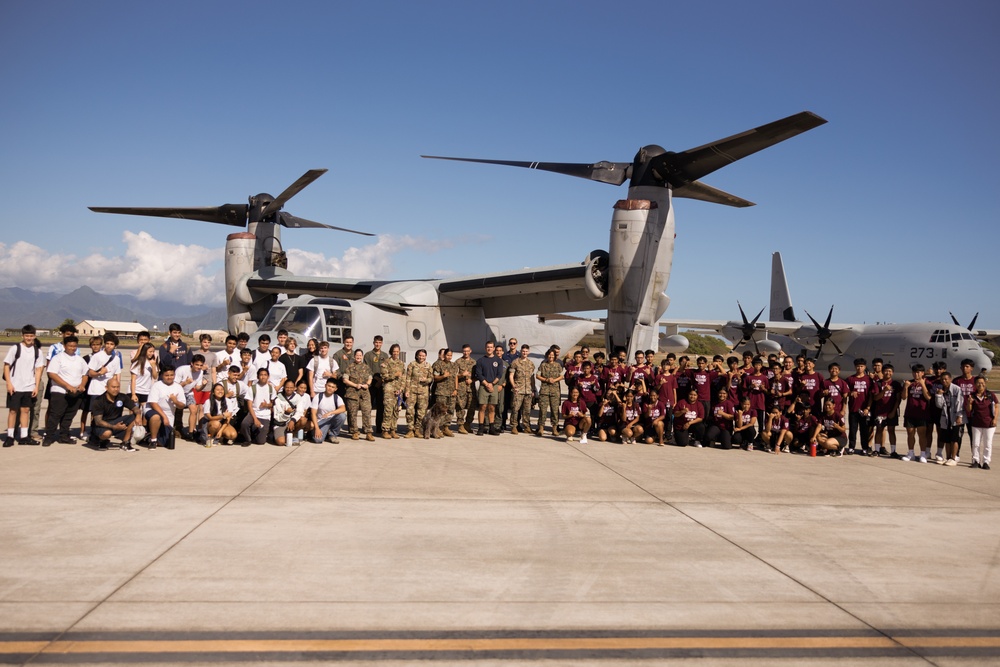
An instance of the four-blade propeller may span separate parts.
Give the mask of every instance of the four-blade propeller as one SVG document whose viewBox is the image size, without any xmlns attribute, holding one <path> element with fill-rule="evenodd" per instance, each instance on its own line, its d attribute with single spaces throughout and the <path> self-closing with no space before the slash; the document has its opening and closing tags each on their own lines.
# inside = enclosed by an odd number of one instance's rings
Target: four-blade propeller
<svg viewBox="0 0 1000 667">
<path fill-rule="evenodd" d="M 738 300 L 738 305 L 743 323 L 741 330 L 741 338 L 733 347 L 731 351 L 735 351 L 739 346 L 746 342 L 752 342 L 755 350 L 759 357 L 760 351 L 754 336 L 757 329 L 756 325 L 763 312 L 764 308 L 761 309 L 757 315 L 752 320 L 748 321 L 745 313 L 741 305 Z"/>
<path fill-rule="evenodd" d="M 830 339 L 833 334 L 829 327 L 832 318 L 833 306 L 831 306 L 825 322 L 822 326 L 806 311 L 807 315 L 813 323 L 816 328 L 818 342 L 816 358 L 820 358 L 825 344 L 828 340 L 832 344 L 839 354 L 843 354 L 843 352 L 836 343 L 836 342 Z"/>
<path fill-rule="evenodd" d="M 95 212 L 186 219 L 243 227 L 251 223 L 263 222 L 276 224 L 289 228 L 322 228 L 348 232 L 368 236 L 375 236 L 371 233 L 320 223 L 295 216 L 281 210 L 287 201 L 326 172 L 326 169 L 314 169 L 308 171 L 285 190 L 276 199 L 265 193 L 249 197 L 249 204 L 226 204 L 216 207 L 88 207 Z"/>
</svg>

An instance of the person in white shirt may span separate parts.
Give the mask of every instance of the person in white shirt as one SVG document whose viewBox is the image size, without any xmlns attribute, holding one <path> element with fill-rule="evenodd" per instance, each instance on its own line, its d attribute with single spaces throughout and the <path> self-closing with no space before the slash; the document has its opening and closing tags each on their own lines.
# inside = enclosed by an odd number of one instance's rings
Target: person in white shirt
<svg viewBox="0 0 1000 667">
<path fill-rule="evenodd" d="M 262 334 L 258 341 L 258 348 L 252 351 L 252 355 L 251 359 L 253 376 L 248 378 L 244 378 L 245 381 L 250 382 L 256 377 L 256 371 L 260 368 L 264 367 L 267 362 L 271 360 L 270 349 L 270 337 L 266 334 Z"/>
<path fill-rule="evenodd" d="M 159 377 L 159 370 L 156 347 L 147 341 L 137 351 L 133 358 L 132 365 L 130 370 L 131 380 L 131 397 L 134 403 L 140 406 L 137 423 L 145 427 L 144 415 L 145 411 L 144 405 L 152 388 L 153 384 Z"/>
<path fill-rule="evenodd" d="M 240 356 L 237 346 L 237 340 L 236 336 L 228 335 L 225 341 L 225 349 L 215 353 L 215 362 L 211 369 L 211 379 L 212 385 L 221 382 L 221 378 L 226 378 L 228 373 L 229 367 L 235 365 L 240 366 Z"/>
<path fill-rule="evenodd" d="M 37 400 L 39 383 L 45 366 L 45 360 L 36 342 L 36 328 L 30 324 L 22 327 L 22 342 L 10 348 L 4 360 L 4 368 L 3 372 L 8 396 L 8 415 L 7 436 L 2 446 L 9 447 L 15 443 L 15 428 L 19 428 L 17 441 L 21 444 L 36 445 L 40 443 L 30 437 L 29 423 L 33 401 Z"/>
<path fill-rule="evenodd" d="M 213 340 L 210 334 L 204 333 L 199 336 L 199 349 L 194 353 L 203 355 L 204 361 L 204 368 L 211 381 L 213 375 L 211 371 L 218 364 L 217 353 L 211 350 L 211 345 Z"/>
<path fill-rule="evenodd" d="M 248 446 L 251 442 L 259 445 L 265 443 L 269 432 L 272 415 L 272 410 L 277 393 L 269 383 L 269 376 L 266 368 L 259 368 L 257 372 L 257 381 L 246 389 L 244 396 L 248 403 L 248 415 L 244 418 L 240 429 L 242 437 L 246 442 L 244 446 Z"/>
<path fill-rule="evenodd" d="M 51 384 L 48 379 L 47 370 L 53 359 L 64 350 L 65 339 L 76 335 L 77 331 L 73 324 L 66 323 L 60 326 L 60 333 L 64 341 L 52 344 L 48 349 L 46 356 L 46 369 L 42 375 L 42 395 L 48 402 L 51 409 Z M 33 426 L 38 423 L 40 410 L 42 401 L 36 400 L 33 405 L 31 421 Z M 45 424 L 48 424 L 48 409 L 45 418 Z M 52 441 L 57 437 L 53 434 Z M 46 439 L 48 439 L 48 433 L 46 433 Z"/>
<path fill-rule="evenodd" d="M 294 383 L 290 380 L 286 380 L 277 395 L 272 413 L 273 417 L 273 435 L 276 446 L 291 446 L 296 443 L 295 434 L 295 416 L 301 403 L 305 403 L 308 407 L 310 400 L 308 396 L 303 397 L 296 393 Z"/>
<path fill-rule="evenodd" d="M 323 394 L 328 379 L 336 379 L 339 370 L 339 366 L 336 360 L 329 355 L 329 342 L 323 340 L 319 345 L 319 354 L 311 359 L 306 370 L 308 376 L 311 389 L 311 394 L 313 397 Z"/>
<path fill-rule="evenodd" d="M 267 369 L 269 374 L 269 381 L 276 392 L 280 392 L 287 377 L 287 369 L 284 363 L 279 360 L 282 353 L 282 348 L 275 346 L 270 351 L 271 356 L 270 360 L 260 367 Z"/>
<path fill-rule="evenodd" d="M 174 382 L 175 371 L 171 368 L 161 371 L 159 380 L 155 382 L 148 397 L 147 410 L 145 416 L 148 426 L 149 449 L 156 449 L 158 444 L 169 445 L 174 413 L 176 409 L 182 410 L 186 407 L 184 390 Z"/>
<path fill-rule="evenodd" d="M 303 379 L 296 384 L 296 393 L 300 400 L 296 404 L 296 410 L 292 417 L 294 421 L 294 428 L 297 432 L 302 431 L 296 436 L 300 441 L 305 433 L 312 433 L 314 423 L 312 409 L 312 397 L 309 392 L 309 386 L 307 380 Z M 290 423 L 289 429 L 293 428 Z"/>
<path fill-rule="evenodd" d="M 315 423 L 313 438 L 313 443 L 322 443 L 329 434 L 331 443 L 339 443 L 339 435 L 346 422 L 346 405 L 341 397 L 336 393 L 337 383 L 336 379 L 331 378 L 326 381 L 323 393 L 318 394 L 313 398 L 312 405 Z"/>
<path fill-rule="evenodd" d="M 178 367 L 175 374 L 175 383 L 183 388 L 189 413 L 188 433 L 184 435 L 185 439 L 192 439 L 201 442 L 197 432 L 197 428 L 203 412 L 203 404 L 209 395 L 207 391 L 209 376 L 204 370 L 205 362 L 200 352 L 193 355 L 191 364 Z"/>
<path fill-rule="evenodd" d="M 87 384 L 88 364 L 78 353 L 78 340 L 76 336 L 68 336 L 61 345 L 62 349 L 48 364 L 48 371 L 50 391 L 49 405 L 46 416 L 45 435 L 42 445 L 47 447 L 56 441 L 66 444 L 74 444 L 75 440 L 70 437 L 70 427 L 84 397 Z"/>
<path fill-rule="evenodd" d="M 122 358 L 116 349 L 119 342 L 118 337 L 112 333 L 106 333 L 103 337 L 104 345 L 100 351 L 91 356 L 88 373 L 91 380 L 88 389 L 88 396 L 99 396 L 105 393 L 107 381 L 114 376 L 120 377 L 122 369 Z"/>
</svg>

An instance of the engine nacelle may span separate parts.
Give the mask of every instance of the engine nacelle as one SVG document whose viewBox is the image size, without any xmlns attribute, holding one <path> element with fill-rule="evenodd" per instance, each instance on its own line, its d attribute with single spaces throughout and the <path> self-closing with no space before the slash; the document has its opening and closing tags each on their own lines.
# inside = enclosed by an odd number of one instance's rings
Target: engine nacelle
<svg viewBox="0 0 1000 667">
<path fill-rule="evenodd" d="M 255 235 L 247 232 L 231 233 L 227 238 L 225 252 L 225 278 L 227 313 L 227 324 L 230 332 L 236 333 L 247 330 L 247 322 L 252 323 L 250 308 L 254 300 L 247 286 L 247 281 L 254 271 L 254 257 L 257 240 Z"/>
<path fill-rule="evenodd" d="M 660 337 L 658 343 L 660 353 L 667 353 L 682 354 L 689 348 L 689 340 L 683 335 L 677 334 L 675 335 L 665 335 Z"/>
<path fill-rule="evenodd" d="M 600 249 L 590 252 L 585 260 L 586 270 L 584 276 L 584 283 L 586 292 L 591 299 L 602 300 L 608 295 L 609 259 L 609 253 Z"/>
</svg>

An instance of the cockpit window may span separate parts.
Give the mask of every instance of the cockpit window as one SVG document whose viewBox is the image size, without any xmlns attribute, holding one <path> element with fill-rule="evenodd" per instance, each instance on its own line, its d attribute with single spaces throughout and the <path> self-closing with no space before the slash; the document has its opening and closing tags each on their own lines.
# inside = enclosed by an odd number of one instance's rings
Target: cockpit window
<svg viewBox="0 0 1000 667">
<path fill-rule="evenodd" d="M 316 337 L 322 339 L 322 325 L 320 312 L 319 308 L 311 306 L 300 306 L 291 308 L 288 313 L 281 321 L 281 327 L 288 330 L 289 333 L 296 333 L 301 335 L 306 338 Z"/>
<path fill-rule="evenodd" d="M 278 324 L 287 312 L 289 308 L 285 307 L 272 307 L 264 319 L 259 326 L 258 329 L 264 331 L 276 330 L 278 328 Z"/>
</svg>

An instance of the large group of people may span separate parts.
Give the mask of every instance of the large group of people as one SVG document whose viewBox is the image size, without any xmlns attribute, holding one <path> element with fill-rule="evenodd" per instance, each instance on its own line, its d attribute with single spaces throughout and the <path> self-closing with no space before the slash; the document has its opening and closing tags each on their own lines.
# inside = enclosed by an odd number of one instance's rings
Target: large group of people
<svg viewBox="0 0 1000 667">
<path fill-rule="evenodd" d="M 9 408 L 5 445 L 39 443 L 30 435 L 44 394 L 49 400 L 41 445 L 78 442 L 69 431 L 78 411 L 81 415 L 79 436 L 96 449 L 106 449 L 115 437 L 123 449 L 172 447 L 177 436 L 206 446 L 338 442 L 342 434 L 352 439 L 453 437 L 455 433 L 548 435 L 568 440 L 704 447 L 829 456 L 856 454 L 957 466 L 964 434 L 969 434 L 972 468 L 989 469 L 999 401 L 982 376 L 974 376 L 972 361 L 962 361 L 962 376 L 953 378 L 942 364 L 912 366 L 901 382 L 891 364 L 855 358 L 853 375 L 846 375 L 835 362 L 822 375 L 808 356 L 699 356 L 695 359 L 668 354 L 658 362 L 656 351 L 594 353 L 585 346 L 564 357 L 558 347 L 550 347 L 536 366 L 527 344 L 486 342 L 480 357 L 466 344 L 456 360 L 451 349 L 440 349 L 433 364 L 423 349 L 406 365 L 396 344 L 383 351 L 383 339 L 376 335 L 368 352 L 355 348 L 351 336 L 333 353 L 327 341 L 310 340 L 303 351 L 284 330 L 272 341 L 263 334 L 253 350 L 246 334 L 226 336 L 223 350 L 212 350 L 212 337 L 204 333 L 193 350 L 181 338 L 181 327 L 172 323 L 166 342 L 155 348 L 147 331 L 137 335 L 137 349 L 125 358 L 114 333 L 89 339 L 90 354 L 81 354 L 73 325 L 62 326 L 63 341 L 42 354 L 32 326 L 22 328 L 22 342 L 12 347 L 3 361 Z M 901 420 L 906 435 L 906 455 L 897 452 L 896 429 Z M 131 380 L 128 392 L 123 390 L 122 374 L 127 367 Z"/>
</svg>

